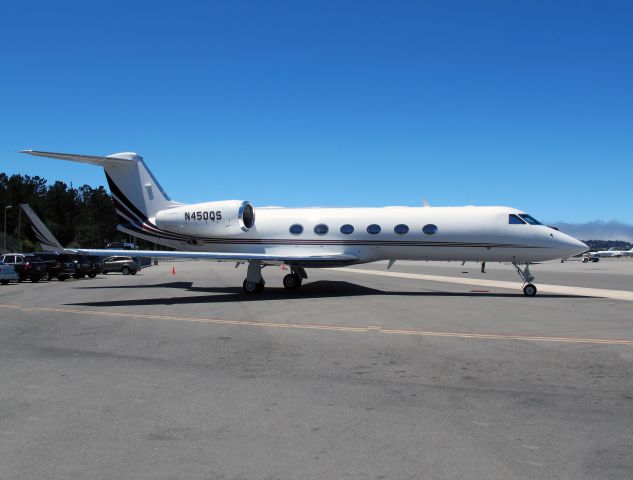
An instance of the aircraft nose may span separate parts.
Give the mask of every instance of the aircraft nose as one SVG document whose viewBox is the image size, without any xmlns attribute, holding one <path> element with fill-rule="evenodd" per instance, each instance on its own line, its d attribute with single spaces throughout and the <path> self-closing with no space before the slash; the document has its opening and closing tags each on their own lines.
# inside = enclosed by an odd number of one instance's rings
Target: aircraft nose
<svg viewBox="0 0 633 480">
<path fill-rule="evenodd" d="M 566 255 L 570 257 L 572 256 L 581 254 L 589 250 L 589 247 L 583 242 L 569 235 L 563 234 L 563 240 L 565 250 L 569 253 Z"/>
</svg>

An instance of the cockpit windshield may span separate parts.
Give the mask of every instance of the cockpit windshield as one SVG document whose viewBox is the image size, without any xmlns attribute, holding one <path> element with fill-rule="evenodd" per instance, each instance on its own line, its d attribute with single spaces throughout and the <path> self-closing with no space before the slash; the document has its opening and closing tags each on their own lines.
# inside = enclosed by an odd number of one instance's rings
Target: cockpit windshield
<svg viewBox="0 0 633 480">
<path fill-rule="evenodd" d="M 527 214 L 519 214 L 519 216 L 529 224 L 532 225 L 541 225 L 543 224 L 531 216 Z"/>
<path fill-rule="evenodd" d="M 526 222 L 524 221 L 516 215 L 514 214 L 510 214 L 509 217 L 509 224 L 525 224 Z"/>
</svg>

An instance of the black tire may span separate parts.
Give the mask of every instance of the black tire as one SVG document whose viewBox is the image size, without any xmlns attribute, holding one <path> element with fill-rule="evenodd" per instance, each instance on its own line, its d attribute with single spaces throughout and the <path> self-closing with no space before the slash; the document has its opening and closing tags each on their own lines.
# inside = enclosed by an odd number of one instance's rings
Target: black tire
<svg viewBox="0 0 633 480">
<path fill-rule="evenodd" d="M 263 291 L 265 282 L 256 283 L 254 282 L 250 282 L 245 279 L 243 283 L 243 288 L 246 293 L 253 294 L 261 293 Z"/>
<path fill-rule="evenodd" d="M 58 281 L 64 281 L 69 278 L 67 275 L 61 275 L 57 277 Z"/>
<path fill-rule="evenodd" d="M 293 290 L 297 289 L 301 286 L 302 280 L 298 275 L 292 273 L 287 275 L 283 278 L 283 283 L 284 287 L 288 290 Z"/>
<path fill-rule="evenodd" d="M 537 292 L 537 287 L 532 284 L 528 284 L 523 287 L 523 292 L 525 296 L 531 297 L 535 296 Z"/>
<path fill-rule="evenodd" d="M 129 275 L 131 270 L 130 269 L 129 267 L 125 266 L 121 268 L 121 273 L 124 275 Z"/>
<path fill-rule="evenodd" d="M 137 271 L 138 270 L 131 270 L 130 273 L 130 275 L 136 275 Z"/>
<path fill-rule="evenodd" d="M 9 284 L 9 280 L 0 280 L 0 282 L 2 285 L 6 285 Z"/>
<path fill-rule="evenodd" d="M 97 273 L 89 273 L 88 276 L 90 278 L 95 278 L 97 275 Z"/>
<path fill-rule="evenodd" d="M 37 283 L 39 282 L 41 278 L 36 276 L 35 277 L 31 277 L 30 279 L 32 283 Z"/>
</svg>

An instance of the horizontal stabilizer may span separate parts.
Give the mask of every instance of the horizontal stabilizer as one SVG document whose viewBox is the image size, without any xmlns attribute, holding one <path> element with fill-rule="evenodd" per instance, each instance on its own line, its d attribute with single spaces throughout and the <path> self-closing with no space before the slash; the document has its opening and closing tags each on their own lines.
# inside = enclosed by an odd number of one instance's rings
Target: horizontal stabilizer
<svg viewBox="0 0 633 480">
<path fill-rule="evenodd" d="M 136 153 L 130 152 L 117 154 L 109 156 L 95 156 L 64 153 L 47 152 L 30 150 L 23 150 L 18 153 L 23 153 L 35 156 L 45 157 L 71 161 L 102 166 L 105 166 L 106 162 L 112 163 L 115 162 L 123 162 L 127 163 L 136 161 L 141 158 Z"/>
</svg>

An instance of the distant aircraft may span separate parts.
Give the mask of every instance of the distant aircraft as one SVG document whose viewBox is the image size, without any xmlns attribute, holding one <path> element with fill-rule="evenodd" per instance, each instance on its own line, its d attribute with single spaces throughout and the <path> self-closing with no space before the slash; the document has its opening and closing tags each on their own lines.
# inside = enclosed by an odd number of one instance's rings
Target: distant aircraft
<svg viewBox="0 0 633 480">
<path fill-rule="evenodd" d="M 260 208 L 256 210 L 249 201 L 230 200 L 185 204 L 171 200 L 149 170 L 141 157 L 135 153 L 120 153 L 104 157 L 25 150 L 27 154 L 103 166 L 120 222 L 118 229 L 123 232 L 162 245 L 173 248 L 178 251 L 134 251 L 134 257 L 164 257 L 191 258 L 248 263 L 247 275 L 242 285 L 247 293 L 261 293 L 265 283 L 260 270 L 267 265 L 289 265 L 291 272 L 282 279 L 285 289 L 297 289 L 307 277 L 306 268 L 332 267 L 388 260 L 390 266 L 397 260 L 414 260 L 511 262 L 524 282 L 523 291 L 526 296 L 534 296 L 537 292 L 529 267 L 531 263 L 569 257 L 586 251 L 588 247 L 577 239 L 542 224 L 526 213 L 510 207 L 430 207 L 336 208 Z M 92 255 L 129 255 L 129 250 L 109 250 L 77 249 L 81 253 Z"/>
<path fill-rule="evenodd" d="M 617 257 L 615 258 L 633 256 L 633 248 L 629 250 L 619 250 L 613 247 L 608 250 L 604 250 L 593 252 L 587 252 L 590 257 L 602 258 L 611 257 Z"/>
</svg>

